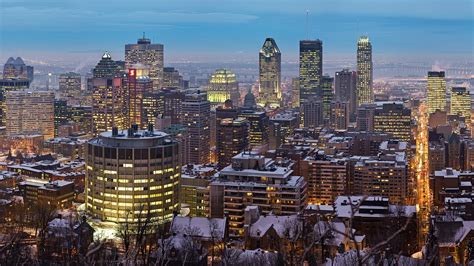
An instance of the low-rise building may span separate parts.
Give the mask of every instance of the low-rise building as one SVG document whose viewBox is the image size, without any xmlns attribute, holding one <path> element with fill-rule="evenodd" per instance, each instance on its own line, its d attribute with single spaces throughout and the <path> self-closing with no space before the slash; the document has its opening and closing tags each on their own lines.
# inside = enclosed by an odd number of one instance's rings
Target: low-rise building
<svg viewBox="0 0 474 266">
<path fill-rule="evenodd" d="M 46 204 L 52 206 L 56 208 L 67 208 L 71 206 L 74 198 L 74 183 L 67 181 L 59 181 L 61 180 L 46 182 L 40 180 L 30 179 L 29 180 L 20 182 L 18 186 L 22 194 L 25 201 L 31 204 Z"/>
</svg>

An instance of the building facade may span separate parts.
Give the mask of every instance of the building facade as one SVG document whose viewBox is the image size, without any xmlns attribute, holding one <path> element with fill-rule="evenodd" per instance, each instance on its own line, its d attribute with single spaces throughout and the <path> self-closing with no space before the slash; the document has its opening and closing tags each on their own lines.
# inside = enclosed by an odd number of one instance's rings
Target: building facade
<svg viewBox="0 0 474 266">
<path fill-rule="evenodd" d="M 259 98 L 258 102 L 260 106 L 266 106 L 272 108 L 280 107 L 282 99 L 281 82 L 281 53 L 274 39 L 270 38 L 267 38 L 259 52 Z"/>
<path fill-rule="evenodd" d="M 357 43 L 357 106 L 360 106 L 362 104 L 371 103 L 374 101 L 373 84 L 373 71 L 372 50 L 372 46 L 370 41 L 367 36 L 361 36 Z"/>
<path fill-rule="evenodd" d="M 444 111 L 446 107 L 446 90 L 445 71 L 429 71 L 427 79 L 427 102 L 428 110 L 429 114 L 433 113 L 437 110 Z"/>
</svg>

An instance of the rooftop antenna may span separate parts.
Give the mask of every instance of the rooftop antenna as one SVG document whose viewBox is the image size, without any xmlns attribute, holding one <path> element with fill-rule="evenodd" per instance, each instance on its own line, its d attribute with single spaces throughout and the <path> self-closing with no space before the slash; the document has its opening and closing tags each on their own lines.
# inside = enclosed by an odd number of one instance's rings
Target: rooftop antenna
<svg viewBox="0 0 474 266">
<path fill-rule="evenodd" d="M 306 39 L 309 40 L 309 24 L 308 19 L 309 15 L 309 11 L 307 8 L 306 13 Z"/>
</svg>

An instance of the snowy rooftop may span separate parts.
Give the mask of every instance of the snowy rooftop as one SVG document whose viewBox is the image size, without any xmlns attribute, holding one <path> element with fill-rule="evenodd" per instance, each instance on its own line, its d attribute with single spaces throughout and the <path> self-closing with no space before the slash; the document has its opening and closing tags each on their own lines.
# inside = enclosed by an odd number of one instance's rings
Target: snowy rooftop
<svg viewBox="0 0 474 266">
<path fill-rule="evenodd" d="M 257 237 L 265 235 L 267 231 L 271 228 L 275 229 L 276 233 L 282 238 L 289 234 L 291 235 L 299 231 L 294 227 L 300 225 L 296 222 L 298 218 L 297 215 L 285 216 L 268 215 L 266 216 L 260 216 L 258 220 L 250 226 L 250 237 Z"/>
<path fill-rule="evenodd" d="M 182 233 L 193 234 L 200 237 L 208 239 L 212 238 L 212 237 L 216 238 L 223 239 L 225 235 L 226 225 L 226 218 L 216 218 L 194 217 L 188 217 L 176 216 L 172 222 L 172 231 L 176 233 Z"/>
</svg>

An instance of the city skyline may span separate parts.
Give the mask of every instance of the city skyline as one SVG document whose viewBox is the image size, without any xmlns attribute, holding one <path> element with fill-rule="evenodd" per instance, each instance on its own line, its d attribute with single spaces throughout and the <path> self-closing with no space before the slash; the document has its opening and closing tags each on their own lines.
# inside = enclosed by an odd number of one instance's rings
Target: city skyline
<svg viewBox="0 0 474 266">
<path fill-rule="evenodd" d="M 69 1 L 65 3 L 57 1 L 42 2 L 1 0 L 3 8 L 0 33 L 2 57 L 11 54 L 18 54 L 34 60 L 53 61 L 69 58 L 85 61 L 88 57 L 110 51 L 116 59 L 123 59 L 123 44 L 135 42 L 143 33 L 155 43 L 165 44 L 165 62 L 187 60 L 211 62 L 220 60 L 239 61 L 254 59 L 262 38 L 273 37 L 282 51 L 282 61 L 298 61 L 298 40 L 319 38 L 325 43 L 327 58 L 351 55 L 355 48 L 354 42 L 361 35 L 367 34 L 377 46 L 374 53 L 380 56 L 401 55 L 413 55 L 420 58 L 432 56 L 436 60 L 439 55 L 468 56 L 473 54 L 472 36 L 463 33 L 472 31 L 472 2 L 460 0 L 447 6 L 441 1 L 419 1 L 415 3 L 403 1 L 377 3 L 377 7 L 372 6 L 374 0 L 317 2 L 304 1 L 293 7 L 281 1 L 273 2 L 263 1 L 258 4 L 247 2 L 221 4 L 215 1 L 205 1 L 198 5 L 188 1 L 180 1 L 172 3 L 158 3 L 143 1 L 131 6 L 124 1 L 102 3 Z M 457 40 L 454 42 L 438 42 L 443 39 Z M 50 54 L 46 59 L 38 54 Z M 417 38 L 421 33 L 425 38 Z M 306 10 L 309 15 L 306 23 Z M 25 34 L 13 34 L 20 31 Z"/>
</svg>

